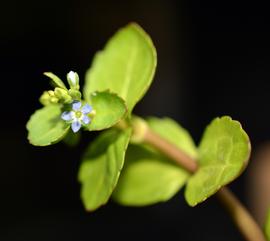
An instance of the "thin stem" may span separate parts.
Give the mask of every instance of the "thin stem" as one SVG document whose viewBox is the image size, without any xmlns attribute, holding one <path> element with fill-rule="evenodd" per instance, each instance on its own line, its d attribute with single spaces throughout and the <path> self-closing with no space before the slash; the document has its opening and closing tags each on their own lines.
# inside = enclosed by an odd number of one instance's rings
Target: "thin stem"
<svg viewBox="0 0 270 241">
<path fill-rule="evenodd" d="M 224 187 L 218 191 L 216 195 L 224 206 L 231 216 L 236 225 L 241 232 L 245 239 L 249 241 L 264 241 L 266 240 L 261 230 L 258 225 L 248 211 L 235 196 L 228 188 Z"/>
<path fill-rule="evenodd" d="M 147 128 L 147 129 L 144 136 L 144 141 L 162 152 L 188 171 L 192 173 L 194 173 L 197 169 L 197 162 L 194 160 L 188 155 L 177 147 L 161 137 L 159 135 Z"/>
<path fill-rule="evenodd" d="M 258 225 L 254 220 L 248 211 L 234 195 L 228 188 L 224 187 L 218 191 L 216 195 L 227 210 L 238 228 L 242 234 L 245 239 L 249 241 L 266 241 L 266 240 L 262 231 Z M 151 145 L 156 148 L 176 162 L 178 164 L 193 174 L 198 168 L 198 163 L 191 157 L 181 150 L 178 147 L 164 139 L 162 137 L 150 130 L 150 128 L 146 128 L 144 135 L 144 142 Z"/>
</svg>

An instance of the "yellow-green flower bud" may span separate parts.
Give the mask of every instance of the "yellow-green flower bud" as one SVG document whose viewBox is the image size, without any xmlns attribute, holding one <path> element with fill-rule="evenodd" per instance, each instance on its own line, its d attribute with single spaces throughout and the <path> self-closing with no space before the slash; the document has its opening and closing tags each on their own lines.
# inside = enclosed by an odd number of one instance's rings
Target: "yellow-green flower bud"
<svg viewBox="0 0 270 241">
<path fill-rule="evenodd" d="M 55 104 L 59 102 L 59 99 L 56 97 L 51 97 L 50 99 L 51 103 Z"/>
<path fill-rule="evenodd" d="M 70 88 L 68 92 L 69 94 L 72 98 L 74 100 L 81 100 L 81 92 L 77 90 L 71 89 Z"/>
<path fill-rule="evenodd" d="M 61 88 L 57 87 L 54 89 L 54 94 L 57 98 L 61 99 L 63 96 L 68 94 L 69 93 L 65 90 Z"/>
<path fill-rule="evenodd" d="M 68 91 L 65 90 L 61 88 L 57 87 L 56 87 L 54 91 L 55 95 L 59 100 L 59 102 L 68 103 L 70 103 L 72 101 L 72 97 L 69 95 Z"/>
<path fill-rule="evenodd" d="M 49 89 L 48 93 L 50 97 L 54 97 L 55 96 L 54 91 L 50 90 Z"/>
<path fill-rule="evenodd" d="M 48 92 L 49 91 L 44 91 L 42 95 L 40 96 L 39 100 L 41 104 L 45 106 L 51 103 L 50 100 L 51 97 L 50 96 Z"/>
</svg>

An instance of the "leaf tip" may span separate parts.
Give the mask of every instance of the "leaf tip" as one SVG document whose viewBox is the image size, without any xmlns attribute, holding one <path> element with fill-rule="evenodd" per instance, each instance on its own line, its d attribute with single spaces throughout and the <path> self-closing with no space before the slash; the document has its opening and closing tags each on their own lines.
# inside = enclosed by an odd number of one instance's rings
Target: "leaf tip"
<svg viewBox="0 0 270 241">
<path fill-rule="evenodd" d="M 54 74 L 52 72 L 46 71 L 47 72 L 43 72 L 43 75 L 51 79 Z"/>
</svg>

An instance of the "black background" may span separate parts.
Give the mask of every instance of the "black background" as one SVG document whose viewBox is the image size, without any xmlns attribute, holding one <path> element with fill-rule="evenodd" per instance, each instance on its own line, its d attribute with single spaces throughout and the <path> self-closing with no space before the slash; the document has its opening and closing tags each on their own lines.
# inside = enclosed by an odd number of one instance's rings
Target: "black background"
<svg viewBox="0 0 270 241">
<path fill-rule="evenodd" d="M 81 152 L 86 145 L 95 135 L 83 135 L 84 142 L 77 149 L 70 149 L 61 144 L 43 148 L 33 147 L 27 143 L 25 125 L 31 113 L 40 106 L 38 99 L 43 90 L 48 89 L 49 85 L 47 79 L 41 74 L 45 71 L 51 71 L 62 77 L 70 70 L 78 71 L 82 79 L 91 62 L 94 53 L 103 47 L 107 39 L 119 28 L 131 21 L 136 21 L 150 34 L 156 46 L 158 54 L 158 68 L 152 87 L 143 100 L 135 109 L 136 113 L 142 115 L 170 116 L 188 128 L 198 144 L 205 126 L 216 116 L 229 115 L 241 122 L 244 128 L 249 134 L 254 147 L 270 139 L 269 93 L 270 89 L 270 49 L 269 8 L 266 2 L 228 1 L 122 1 L 33 1 L 1 1 L 0 28 L 1 137 L 0 186 L 0 240 L 7 241 L 25 240 L 30 241 L 77 240 L 193 240 L 243 240 L 225 212 L 214 198 L 195 208 L 189 208 L 183 198 L 182 191 L 169 202 L 143 208 L 134 208 L 122 207 L 112 202 L 93 213 L 85 213 L 79 197 L 79 185 L 76 178 Z M 245 182 L 246 173 L 230 186 L 245 204 L 247 203 Z"/>
</svg>

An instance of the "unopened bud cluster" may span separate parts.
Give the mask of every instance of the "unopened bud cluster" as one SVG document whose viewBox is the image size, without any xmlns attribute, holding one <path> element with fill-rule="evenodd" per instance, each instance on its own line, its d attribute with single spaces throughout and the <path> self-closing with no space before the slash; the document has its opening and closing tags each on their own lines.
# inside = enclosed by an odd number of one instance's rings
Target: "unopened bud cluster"
<svg viewBox="0 0 270 241">
<path fill-rule="evenodd" d="M 54 81 L 54 77 L 59 78 L 53 75 L 44 74 L 50 77 L 57 86 L 54 90 L 43 91 L 45 92 L 40 96 L 40 101 L 43 105 L 56 104 L 56 103 L 63 104 L 69 104 L 73 102 L 71 101 L 77 100 L 81 100 L 81 93 L 79 90 L 80 86 L 79 85 L 79 77 L 77 73 L 72 71 L 70 71 L 67 75 L 67 80 L 69 84 L 70 88 L 71 89 L 67 89 L 64 85 L 64 84 L 59 85 L 57 81 Z"/>
</svg>

